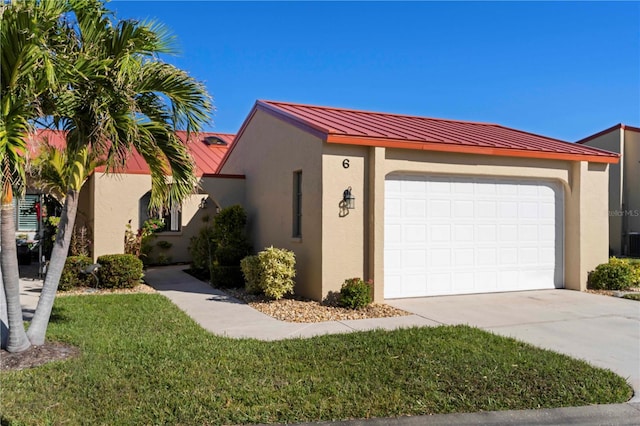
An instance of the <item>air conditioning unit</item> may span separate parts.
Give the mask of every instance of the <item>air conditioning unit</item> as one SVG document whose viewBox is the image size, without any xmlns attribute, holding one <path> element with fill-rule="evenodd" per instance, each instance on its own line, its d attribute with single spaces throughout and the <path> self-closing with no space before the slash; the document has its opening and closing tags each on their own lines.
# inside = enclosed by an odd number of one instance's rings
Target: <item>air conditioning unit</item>
<svg viewBox="0 0 640 426">
<path fill-rule="evenodd" d="M 640 257 L 640 232 L 631 232 L 628 234 L 629 244 L 629 250 L 628 255 L 631 257 Z"/>
</svg>

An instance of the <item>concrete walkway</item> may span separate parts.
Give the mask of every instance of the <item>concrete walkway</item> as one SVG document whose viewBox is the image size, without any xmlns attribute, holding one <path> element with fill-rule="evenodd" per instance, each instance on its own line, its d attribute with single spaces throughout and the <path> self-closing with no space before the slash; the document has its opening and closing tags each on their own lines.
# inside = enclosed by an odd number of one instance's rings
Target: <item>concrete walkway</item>
<svg viewBox="0 0 640 426">
<path fill-rule="evenodd" d="M 569 408 L 408 417 L 331 423 L 322 424 L 412 425 L 495 424 L 549 425 L 564 424 L 597 425 L 640 425 L 640 304 L 636 302 L 564 290 L 558 290 L 392 300 L 386 302 L 413 314 L 404 317 L 326 322 L 305 324 L 283 322 L 263 314 L 243 303 L 183 272 L 185 265 L 147 269 L 145 280 L 159 292 L 168 298 L 204 328 L 218 335 L 234 338 L 254 338 L 262 340 L 276 340 L 297 337 L 309 337 L 333 333 L 342 333 L 380 328 L 388 330 L 413 326 L 435 326 L 445 324 L 467 324 L 586 360 L 594 365 L 607 368 L 628 379 L 636 392 L 630 403 L 609 405 Z M 36 306 L 41 280 L 21 280 L 21 294 L 25 319 L 29 318 Z"/>
<path fill-rule="evenodd" d="M 316 323 L 291 323 L 278 320 L 257 311 L 240 301 L 183 272 L 184 266 L 170 266 L 159 268 L 151 268 L 146 271 L 145 281 L 159 292 L 167 297 L 196 321 L 204 328 L 218 335 L 235 338 L 252 338 L 269 341 L 297 337 L 309 337 L 327 334 L 344 333 L 377 328 L 392 329 L 411 326 L 432 326 L 440 324 L 416 315 L 382 319 L 335 321 Z"/>
</svg>

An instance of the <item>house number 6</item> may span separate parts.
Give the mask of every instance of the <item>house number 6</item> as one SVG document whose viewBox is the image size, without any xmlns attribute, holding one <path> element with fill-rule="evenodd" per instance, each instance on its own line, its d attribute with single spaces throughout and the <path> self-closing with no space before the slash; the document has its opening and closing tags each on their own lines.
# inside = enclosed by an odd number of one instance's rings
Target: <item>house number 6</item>
<svg viewBox="0 0 640 426">
<path fill-rule="evenodd" d="M 349 159 L 344 159 L 342 163 L 343 168 L 347 169 L 351 166 L 350 165 Z"/>
</svg>

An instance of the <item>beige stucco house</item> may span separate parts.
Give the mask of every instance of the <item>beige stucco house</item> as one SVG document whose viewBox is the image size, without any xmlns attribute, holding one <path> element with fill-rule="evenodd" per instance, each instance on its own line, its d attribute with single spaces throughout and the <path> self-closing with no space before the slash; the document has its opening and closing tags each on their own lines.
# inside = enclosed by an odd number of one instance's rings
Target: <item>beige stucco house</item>
<svg viewBox="0 0 640 426">
<path fill-rule="evenodd" d="M 619 154 L 536 135 L 494 124 L 456 121 L 258 100 L 236 135 L 196 134 L 189 145 L 198 169 L 201 190 L 165 220 L 170 228 L 158 237 L 173 244 L 168 254 L 173 262 L 189 261 L 188 240 L 201 228 L 203 215 L 213 216 L 219 207 L 243 204 L 249 217 L 249 234 L 256 251 L 271 245 L 295 251 L 297 262 L 296 293 L 318 300 L 339 289 L 346 278 L 359 277 L 374 281 L 374 299 L 559 288 L 585 290 L 588 272 L 608 258 L 609 164 L 617 165 Z M 151 183 L 147 166 L 134 154 L 121 174 L 107 175 L 99 168 L 81 191 L 80 218 L 94 233 L 94 255 L 123 252 L 124 227 L 130 219 L 135 229 L 146 219 L 146 201 Z"/>
<path fill-rule="evenodd" d="M 188 249 L 191 237 L 197 234 L 202 227 L 205 217 L 212 218 L 220 207 L 241 203 L 244 198 L 244 177 L 217 173 L 218 166 L 234 140 L 234 135 L 208 132 L 192 134 L 188 142 L 186 132 L 177 132 L 178 137 L 185 142 L 195 163 L 199 184 L 198 192 L 189 197 L 182 205 L 164 216 L 165 230 L 156 234 L 157 238 L 153 241 L 152 262 L 187 262 L 191 261 Z M 92 254 L 95 261 L 102 254 L 124 253 L 124 235 L 127 223 L 131 222 L 131 228 L 135 231 L 149 218 L 148 209 L 151 185 L 150 170 L 142 158 L 135 150 L 120 173 L 106 173 L 104 167 L 97 168 L 84 185 L 80 194 L 77 219 L 77 228 L 84 226 L 91 232 L 93 241 Z M 60 147 L 65 145 L 63 132 L 43 130 L 30 141 L 30 148 L 34 155 L 41 141 Z M 30 188 L 23 202 L 25 211 L 37 200 L 38 188 Z M 37 227 L 35 215 L 17 214 L 33 234 Z M 171 244 L 170 249 L 160 248 L 159 241 L 165 241 Z M 26 228 L 19 227 L 18 232 L 25 232 Z"/>
<path fill-rule="evenodd" d="M 617 154 L 495 125 L 265 101 L 257 101 L 220 166 L 219 173 L 245 176 L 244 204 L 251 222 L 250 231 L 255 249 L 271 245 L 291 249 L 297 254 L 297 293 L 319 300 L 338 290 L 346 278 L 357 277 L 374 280 L 374 299 L 554 288 L 585 289 L 588 272 L 608 258 L 608 168 L 619 160 Z"/>
<path fill-rule="evenodd" d="M 620 154 L 620 162 L 610 166 L 609 181 L 609 243 L 612 254 L 617 255 L 640 257 L 640 128 L 618 124 L 605 130 L 580 140 L 577 143 L 606 150 Z"/>
</svg>

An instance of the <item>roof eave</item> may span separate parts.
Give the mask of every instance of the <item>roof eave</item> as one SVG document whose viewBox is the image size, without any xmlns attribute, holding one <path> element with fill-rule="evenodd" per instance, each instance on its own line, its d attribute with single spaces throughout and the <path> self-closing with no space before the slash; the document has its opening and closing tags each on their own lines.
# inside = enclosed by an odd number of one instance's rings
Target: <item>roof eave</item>
<svg viewBox="0 0 640 426">
<path fill-rule="evenodd" d="M 371 146 L 428 151 L 459 153 L 527 158 L 538 159 L 548 159 L 566 161 L 584 161 L 600 163 L 617 164 L 619 161 L 619 155 L 598 155 L 578 154 L 544 151 L 500 148 L 463 145 L 456 145 L 431 142 L 403 140 L 376 138 L 376 139 L 333 134 L 328 136 L 326 140 L 329 143 L 350 145 Z"/>
</svg>

